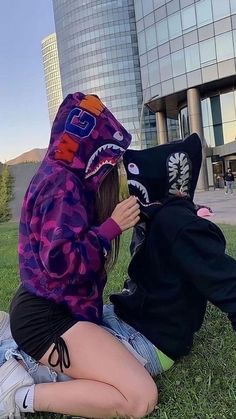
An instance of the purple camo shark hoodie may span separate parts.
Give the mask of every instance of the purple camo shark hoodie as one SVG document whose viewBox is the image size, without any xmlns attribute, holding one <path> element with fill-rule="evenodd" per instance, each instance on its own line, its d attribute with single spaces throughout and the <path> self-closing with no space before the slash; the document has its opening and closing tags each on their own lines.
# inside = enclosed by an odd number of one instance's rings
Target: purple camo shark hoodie
<svg viewBox="0 0 236 419">
<path fill-rule="evenodd" d="M 76 93 L 68 95 L 60 107 L 52 128 L 51 139 L 47 153 L 38 171 L 32 180 L 24 198 L 20 222 L 19 251 L 20 274 L 22 285 L 30 292 L 38 296 L 66 305 L 74 318 L 98 323 L 101 321 L 103 304 L 102 297 L 106 281 L 105 262 L 105 254 L 111 250 L 111 241 L 121 233 L 119 226 L 110 218 L 101 225 L 96 227 L 96 219 L 94 207 L 95 196 L 104 178 L 121 157 L 130 144 L 131 137 L 106 107 L 102 103 L 97 96 Z"/>
</svg>

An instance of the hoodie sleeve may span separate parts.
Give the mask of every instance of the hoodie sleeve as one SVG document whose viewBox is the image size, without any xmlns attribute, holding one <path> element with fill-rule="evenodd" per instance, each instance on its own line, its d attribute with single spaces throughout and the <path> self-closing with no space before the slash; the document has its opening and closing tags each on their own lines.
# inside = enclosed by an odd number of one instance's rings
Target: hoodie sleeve
<svg viewBox="0 0 236 419">
<path fill-rule="evenodd" d="M 97 227 L 93 227 L 89 226 L 85 208 L 81 205 L 79 197 L 74 197 L 69 191 L 62 196 L 53 197 L 45 199 L 39 206 L 34 207 L 34 216 L 31 222 L 31 228 L 38 240 L 39 246 L 38 252 L 40 261 L 48 278 L 49 287 L 56 288 L 61 300 L 66 303 L 73 314 L 77 317 L 77 302 L 73 296 L 83 297 L 85 302 L 87 297 L 92 298 L 91 293 L 95 280 L 97 289 L 102 289 L 101 282 L 101 278 L 103 274 L 106 254 L 111 250 L 111 240 L 118 236 L 122 232 L 113 219 L 109 218 L 102 224 Z"/>
<path fill-rule="evenodd" d="M 171 256 L 172 260 L 175 265 L 176 270 L 182 270 L 186 280 L 191 281 L 196 287 L 207 299 L 226 313 L 231 321 L 234 330 L 236 331 L 236 260 L 225 253 L 225 239 L 220 229 L 215 225 L 205 220 L 200 219 L 185 227 L 177 236 L 171 251 Z"/>
</svg>

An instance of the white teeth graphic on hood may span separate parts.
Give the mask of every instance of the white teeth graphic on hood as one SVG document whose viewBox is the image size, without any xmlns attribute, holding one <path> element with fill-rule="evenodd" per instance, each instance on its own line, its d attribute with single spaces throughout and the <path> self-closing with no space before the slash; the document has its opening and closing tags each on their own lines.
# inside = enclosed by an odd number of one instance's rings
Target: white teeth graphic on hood
<svg viewBox="0 0 236 419">
<path fill-rule="evenodd" d="M 109 156 L 105 157 L 105 160 L 100 161 L 94 170 L 90 173 L 88 173 L 96 157 L 102 152 L 108 149 L 117 150 L 118 150 L 122 153 L 126 152 L 125 151 L 125 149 L 119 146 L 114 144 L 108 143 L 109 144 L 105 144 L 97 149 L 90 158 L 87 165 L 85 172 L 86 174 L 85 178 L 87 178 L 95 174 L 103 165 L 108 164 L 113 165 L 113 166 L 117 163 L 112 162 L 112 160 L 113 156 Z"/>
<path fill-rule="evenodd" d="M 170 157 L 168 161 L 169 181 L 169 194 L 174 195 L 178 194 L 180 192 L 186 195 L 189 193 L 189 185 L 191 174 L 190 164 L 188 158 L 188 156 L 184 153 L 176 153 Z"/>
<path fill-rule="evenodd" d="M 128 185 L 131 185 L 139 189 L 144 197 L 146 201 L 146 203 L 150 203 L 150 202 L 147 190 L 140 182 L 133 180 L 128 180 Z"/>
</svg>

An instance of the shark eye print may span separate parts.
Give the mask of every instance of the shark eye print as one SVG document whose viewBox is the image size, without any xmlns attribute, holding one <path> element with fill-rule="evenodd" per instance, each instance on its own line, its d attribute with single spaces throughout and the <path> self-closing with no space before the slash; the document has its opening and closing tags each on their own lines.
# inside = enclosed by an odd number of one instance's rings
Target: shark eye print
<svg viewBox="0 0 236 419">
<path fill-rule="evenodd" d="M 121 132 L 117 131 L 113 136 L 114 139 L 118 141 L 123 141 L 123 136 Z"/>
<path fill-rule="evenodd" d="M 133 163 L 129 163 L 128 167 L 128 171 L 132 174 L 137 175 L 139 174 L 139 169 L 137 165 Z"/>
<path fill-rule="evenodd" d="M 189 189 L 191 177 L 191 163 L 187 154 L 185 153 L 175 153 L 168 157 L 167 164 L 168 173 L 169 187 L 169 194 L 172 195 L 185 195 L 185 196 L 189 194 Z"/>
</svg>

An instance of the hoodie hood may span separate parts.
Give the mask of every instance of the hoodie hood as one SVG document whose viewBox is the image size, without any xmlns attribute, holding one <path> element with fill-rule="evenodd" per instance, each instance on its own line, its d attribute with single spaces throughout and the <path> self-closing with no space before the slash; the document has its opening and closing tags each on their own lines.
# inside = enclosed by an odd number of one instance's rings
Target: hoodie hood
<svg viewBox="0 0 236 419">
<path fill-rule="evenodd" d="M 131 136 L 99 99 L 96 95 L 88 95 L 78 92 L 67 96 L 61 105 L 59 109 L 52 128 L 50 143 L 45 159 L 53 161 L 66 166 L 75 173 L 86 185 L 94 190 L 98 189 L 103 179 L 113 166 L 115 166 L 131 142 Z"/>
<path fill-rule="evenodd" d="M 186 197 L 192 200 L 196 186 L 200 170 L 202 158 L 202 152 L 201 141 L 197 134 L 192 134 L 184 140 L 174 142 L 139 151 L 133 150 L 129 150 L 125 153 L 123 161 L 126 170 L 129 189 L 130 194 L 137 196 L 140 202 L 143 213 L 148 214 L 153 208 L 162 203 L 167 199 L 173 197 Z"/>
</svg>

